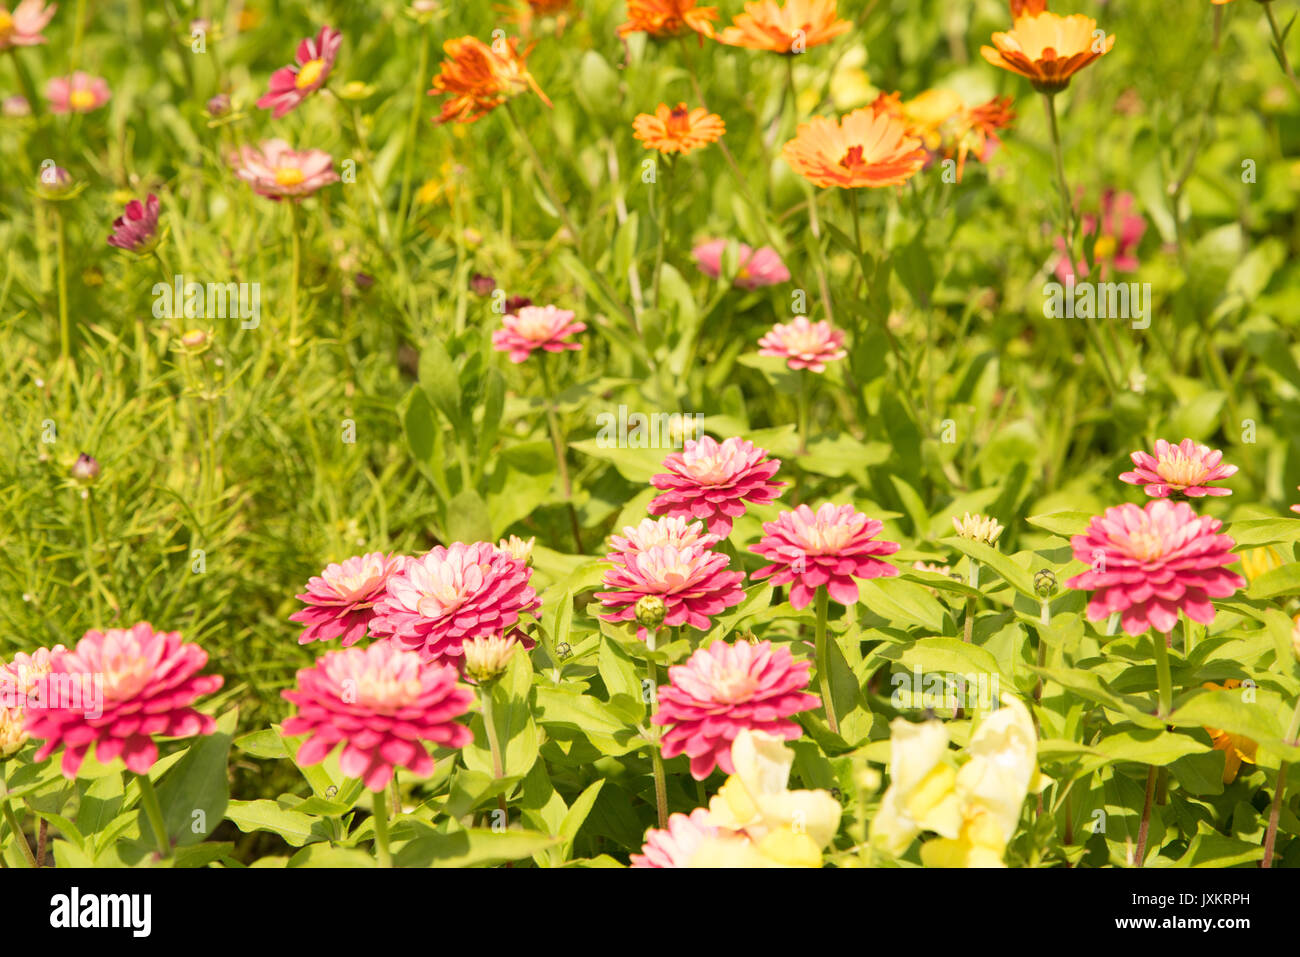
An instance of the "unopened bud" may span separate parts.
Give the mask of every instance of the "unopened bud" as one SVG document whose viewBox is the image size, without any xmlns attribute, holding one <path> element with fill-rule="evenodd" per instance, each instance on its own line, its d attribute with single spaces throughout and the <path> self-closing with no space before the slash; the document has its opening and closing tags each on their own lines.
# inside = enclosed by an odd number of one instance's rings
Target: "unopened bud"
<svg viewBox="0 0 1300 957">
<path fill-rule="evenodd" d="M 531 559 L 535 537 L 524 540 L 512 534 L 508 539 L 502 539 L 498 545 L 498 550 L 505 553 L 527 565 L 531 565 Z"/>
<path fill-rule="evenodd" d="M 656 595 L 644 595 L 637 602 L 635 606 L 635 617 L 639 625 L 648 629 L 657 629 L 664 621 L 666 614 L 666 606 L 662 598 Z"/>
<path fill-rule="evenodd" d="M 1035 574 L 1033 581 L 1035 591 L 1040 598 L 1050 598 L 1057 590 L 1058 584 L 1056 575 L 1049 569 L 1044 568 Z"/>
<path fill-rule="evenodd" d="M 83 452 L 78 457 L 71 468 L 71 475 L 79 484 L 88 485 L 94 483 L 100 473 L 100 466 L 96 459 Z"/>
<path fill-rule="evenodd" d="M 507 636 L 480 636 L 463 643 L 465 676 L 476 683 L 482 683 L 493 679 L 504 673 L 517 646 L 515 638 Z"/>
<path fill-rule="evenodd" d="M 980 514 L 973 515 L 967 511 L 961 521 L 953 517 L 953 523 L 958 536 L 970 540 L 983 542 L 991 546 L 995 543 L 1004 529 L 994 518 Z"/>
<path fill-rule="evenodd" d="M 208 113 L 211 117 L 218 118 L 225 116 L 231 112 L 231 100 L 228 94 L 221 93 L 212 97 L 207 101 L 206 108 Z"/>
</svg>

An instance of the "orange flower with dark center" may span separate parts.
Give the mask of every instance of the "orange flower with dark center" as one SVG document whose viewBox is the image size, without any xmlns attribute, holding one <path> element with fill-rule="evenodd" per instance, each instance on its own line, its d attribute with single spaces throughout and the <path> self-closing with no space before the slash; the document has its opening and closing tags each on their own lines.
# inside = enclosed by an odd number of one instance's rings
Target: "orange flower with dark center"
<svg viewBox="0 0 1300 957">
<path fill-rule="evenodd" d="M 1047 0 L 1010 0 L 1010 8 L 1013 19 L 1028 15 L 1035 15 L 1043 12 L 1047 10 Z"/>
<path fill-rule="evenodd" d="M 440 124 L 452 121 L 463 123 L 473 122 L 525 89 L 532 89 L 548 107 L 552 105 L 528 72 L 525 63 L 528 50 L 519 53 L 517 38 L 497 41 L 491 47 L 471 35 L 446 41 L 444 51 L 448 57 L 441 65 L 439 74 L 433 78 L 429 95 L 448 95 L 436 120 Z"/>
<path fill-rule="evenodd" d="M 920 140 L 910 134 L 907 124 L 901 119 L 887 112 L 877 113 L 869 106 L 848 114 L 839 121 L 819 117 L 799 126 L 796 137 L 784 145 L 783 156 L 795 171 L 818 186 L 847 188 L 892 186 L 903 184 L 924 166 L 927 156 Z"/>
<path fill-rule="evenodd" d="M 675 152 L 685 154 L 716 141 L 725 133 L 725 124 L 719 116 L 701 108 L 689 109 L 683 102 L 670 109 L 666 104 L 660 104 L 654 114 L 639 114 L 634 121 L 635 138 L 643 142 L 647 149 L 654 149 L 667 154 Z"/>
<path fill-rule="evenodd" d="M 944 89 L 931 89 L 904 103 L 899 93 L 880 93 L 870 107 L 875 114 L 892 116 L 904 122 L 910 135 L 916 137 L 928 152 L 956 161 L 956 181 L 961 182 L 966 160 L 973 153 L 981 162 L 986 161 L 1000 143 L 996 131 L 1010 125 L 1016 114 L 1011 109 L 1011 97 L 995 98 L 976 107 L 969 107 L 957 93 Z"/>
<path fill-rule="evenodd" d="M 1011 31 L 992 34 L 993 47 L 983 46 L 980 52 L 989 63 L 1027 77 L 1038 92 L 1053 94 L 1068 87 L 1071 76 L 1112 49 L 1116 38 L 1098 32 L 1095 19 L 1082 15 L 1059 16 L 1048 11 L 1017 17 Z"/>
<path fill-rule="evenodd" d="M 715 35 L 712 23 L 719 15 L 716 7 L 696 7 L 696 0 L 627 0 L 628 21 L 618 27 L 617 32 L 620 37 L 625 37 L 633 33 L 643 32 L 655 37 L 677 37 L 692 31 L 711 38 Z"/>
<path fill-rule="evenodd" d="M 1255 764 L 1258 745 L 1255 741 L 1245 736 L 1218 729 L 1205 727 L 1212 740 L 1214 749 L 1225 752 L 1225 766 L 1222 779 L 1224 784 L 1229 784 L 1234 781 L 1243 762 Z M 1239 688 L 1242 683 L 1240 679 L 1227 679 L 1221 685 L 1211 682 L 1203 683 L 1204 688 L 1215 690 L 1223 690 Z"/>
<path fill-rule="evenodd" d="M 787 0 L 782 8 L 775 0 L 755 0 L 745 4 L 745 12 L 737 16 L 732 24 L 719 34 L 718 41 L 729 45 L 784 54 L 798 54 L 811 47 L 827 43 L 851 28 L 851 22 L 837 18 L 837 0 Z"/>
</svg>

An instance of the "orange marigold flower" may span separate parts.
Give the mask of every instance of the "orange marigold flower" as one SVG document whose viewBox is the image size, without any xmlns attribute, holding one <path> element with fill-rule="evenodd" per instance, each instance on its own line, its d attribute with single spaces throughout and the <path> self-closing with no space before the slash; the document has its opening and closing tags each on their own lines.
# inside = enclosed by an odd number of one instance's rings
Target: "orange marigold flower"
<svg viewBox="0 0 1300 957">
<path fill-rule="evenodd" d="M 552 104 L 527 71 L 525 63 L 528 51 L 519 52 L 517 38 L 497 41 L 491 47 L 471 35 L 449 40 L 443 45 L 447 58 L 441 65 L 439 74 L 433 78 L 429 95 L 449 95 L 435 121 L 441 124 L 451 121 L 462 123 L 473 122 L 525 89 L 532 89 L 549 108 Z"/>
<path fill-rule="evenodd" d="M 904 121 L 888 113 L 877 113 L 870 106 L 852 112 L 839 121 L 818 117 L 798 127 L 796 137 L 784 145 L 783 156 L 795 171 L 818 186 L 851 188 L 892 186 L 903 184 L 924 166 L 927 156 L 918 138 L 911 136 Z"/>
<path fill-rule="evenodd" d="M 718 41 L 729 45 L 784 54 L 798 54 L 811 47 L 827 43 L 851 28 L 851 22 L 837 18 L 837 0 L 787 0 L 782 8 L 775 0 L 754 0 L 745 4 L 745 12 L 735 18 L 733 24 L 719 33 Z"/>
<path fill-rule="evenodd" d="M 1047 10 L 1047 0 L 1010 0 L 1010 8 L 1013 19 L 1028 15 L 1035 15 L 1043 12 Z"/>
<path fill-rule="evenodd" d="M 1114 36 L 1094 36 L 1097 26 L 1095 19 L 1082 15 L 1059 16 L 1048 11 L 1017 17 L 1011 31 L 992 34 L 993 47 L 981 46 L 981 54 L 990 63 L 1026 77 L 1039 92 L 1055 93 L 1066 88 L 1072 75 L 1112 49 L 1115 41 Z"/>
<path fill-rule="evenodd" d="M 633 33 L 643 32 L 655 37 L 677 37 L 692 31 L 711 38 L 715 35 L 712 23 L 719 15 L 716 7 L 696 7 L 696 0 L 627 0 L 628 21 L 618 27 L 617 32 L 620 37 L 625 37 Z"/>
<path fill-rule="evenodd" d="M 961 182 L 966 160 L 972 153 L 982 162 L 987 161 L 1000 143 L 996 131 L 1007 127 L 1015 117 L 1011 97 L 997 98 L 970 108 L 957 93 L 944 89 L 931 89 L 904 103 L 899 93 L 880 93 L 870 107 L 876 115 L 886 114 L 905 122 L 910 135 L 920 140 L 924 148 L 934 155 L 956 160 L 956 181 Z"/>
<path fill-rule="evenodd" d="M 571 0 L 525 0 L 533 13 L 540 15 L 546 15 L 557 14 L 566 10 L 571 5 Z"/>
<path fill-rule="evenodd" d="M 703 108 L 688 109 L 685 103 L 680 103 L 671 109 L 665 104 L 660 104 L 654 114 L 639 114 L 634 121 L 635 138 L 643 142 L 647 149 L 654 149 L 666 154 L 678 152 L 684 154 L 717 141 L 725 132 L 725 125 L 721 118 Z"/>
<path fill-rule="evenodd" d="M 1211 738 L 1214 749 L 1225 752 L 1225 766 L 1222 779 L 1224 784 L 1229 784 L 1234 781 L 1243 762 L 1255 764 L 1258 745 L 1255 741 L 1245 736 L 1218 729 L 1206 727 L 1205 729 Z M 1227 679 L 1221 684 L 1207 682 L 1202 685 L 1205 689 L 1222 690 L 1239 688 L 1243 683 L 1238 679 Z"/>
</svg>

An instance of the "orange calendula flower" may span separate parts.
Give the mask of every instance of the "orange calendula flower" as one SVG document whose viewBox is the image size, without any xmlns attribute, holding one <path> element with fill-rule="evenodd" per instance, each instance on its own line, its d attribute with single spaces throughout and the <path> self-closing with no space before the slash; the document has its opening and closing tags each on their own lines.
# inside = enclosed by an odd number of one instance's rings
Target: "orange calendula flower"
<svg viewBox="0 0 1300 957">
<path fill-rule="evenodd" d="M 737 16 L 733 24 L 719 33 L 718 40 L 727 45 L 786 54 L 801 53 L 811 47 L 827 43 L 852 28 L 851 22 L 837 18 L 837 0 L 786 0 L 783 7 L 774 0 L 756 0 L 745 3 L 745 12 Z"/>
<path fill-rule="evenodd" d="M 1035 15 L 1043 12 L 1047 10 L 1047 0 L 1010 0 L 1010 8 L 1013 19 L 1028 15 Z"/>
<path fill-rule="evenodd" d="M 989 63 L 1027 77 L 1037 91 L 1050 94 L 1065 89 L 1074 74 L 1112 49 L 1115 38 L 1097 30 L 1096 20 L 1083 15 L 1060 16 L 1046 11 L 1017 17 L 1011 31 L 994 33 L 992 37 L 993 47 L 983 46 L 980 52 Z"/>
<path fill-rule="evenodd" d="M 956 181 L 960 183 L 968 156 L 972 154 L 985 163 L 1000 144 L 997 131 L 1008 126 L 1015 117 L 1010 97 L 996 98 L 975 107 L 968 107 L 959 95 L 950 90 L 934 89 L 925 92 L 904 103 L 899 93 L 880 93 L 870 107 L 876 115 L 886 114 L 900 119 L 907 125 L 909 134 L 921 140 L 923 147 L 933 155 L 956 160 Z"/>
<path fill-rule="evenodd" d="M 887 113 L 877 113 L 868 106 L 850 113 L 839 121 L 818 117 L 798 127 L 796 138 L 784 145 L 783 156 L 795 171 L 818 186 L 847 188 L 892 186 L 903 184 L 924 166 L 927 156 L 919 138 L 912 136 L 905 121 Z"/>
<path fill-rule="evenodd" d="M 1212 740 L 1213 748 L 1225 752 L 1225 766 L 1222 780 L 1225 785 L 1234 781 L 1243 762 L 1255 764 L 1258 744 L 1250 738 L 1218 729 L 1205 727 Z M 1203 684 L 1204 688 L 1215 690 L 1226 690 L 1238 688 L 1243 683 L 1238 679 L 1229 679 L 1220 684 L 1209 682 Z"/>
<path fill-rule="evenodd" d="M 718 19 L 718 10 L 714 7 L 696 7 L 696 0 L 627 0 L 628 21 L 618 27 L 617 32 L 620 37 L 625 37 L 633 33 L 643 32 L 655 37 L 677 37 L 692 31 L 711 38 L 715 35 L 712 22 Z"/>
<path fill-rule="evenodd" d="M 685 103 L 680 103 L 671 109 L 665 104 L 660 104 L 654 114 L 641 114 L 636 117 L 633 124 L 636 138 L 644 143 L 647 149 L 653 149 L 665 153 L 688 153 L 718 140 L 725 132 L 725 125 L 720 117 L 702 108 L 688 109 Z"/>
<path fill-rule="evenodd" d="M 519 39 L 500 40 L 489 46 L 471 35 L 449 40 L 443 46 L 448 58 L 441 65 L 439 74 L 433 78 L 429 95 L 448 95 L 436 120 L 440 124 L 452 121 L 463 123 L 473 122 L 525 89 L 532 89 L 549 108 L 552 104 L 527 71 L 525 63 L 528 50 L 519 52 Z"/>
</svg>

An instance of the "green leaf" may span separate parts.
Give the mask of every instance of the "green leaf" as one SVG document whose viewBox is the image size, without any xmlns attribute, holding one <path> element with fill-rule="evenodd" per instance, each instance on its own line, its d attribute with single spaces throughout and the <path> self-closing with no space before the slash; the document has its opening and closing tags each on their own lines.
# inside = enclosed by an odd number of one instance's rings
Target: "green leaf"
<svg viewBox="0 0 1300 957">
<path fill-rule="evenodd" d="M 1250 599 L 1265 600 L 1281 596 L 1291 596 L 1300 595 L 1300 563 L 1291 563 L 1268 571 L 1250 583 L 1247 594 Z"/>
<path fill-rule="evenodd" d="M 607 635 L 602 635 L 598 658 L 598 668 L 611 700 L 618 695 L 635 703 L 635 721 L 639 723 L 643 719 L 645 710 L 642 679 L 633 660 L 614 639 Z"/>
<path fill-rule="evenodd" d="M 309 843 L 328 840 L 330 835 L 325 821 L 299 812 L 282 808 L 276 802 L 268 800 L 244 801 L 231 799 L 226 810 L 226 817 L 243 832 L 266 831 L 277 834 L 293 847 L 300 847 Z"/>
<path fill-rule="evenodd" d="M 230 744 L 237 724 L 238 711 L 232 708 L 218 718 L 216 732 L 199 738 L 190 746 L 181 762 L 170 771 L 157 791 L 168 836 L 173 844 L 186 845 L 199 843 L 212 833 L 224 817 L 229 796 L 228 764 Z M 140 827 L 142 839 L 147 843 L 157 843 L 146 814 L 140 809 Z"/>
<path fill-rule="evenodd" d="M 491 516 L 487 505 L 477 491 L 465 488 L 448 503 L 445 525 L 446 536 L 449 542 L 461 542 L 494 541 Z"/>
<path fill-rule="evenodd" d="M 899 578 L 887 579 L 859 580 L 860 601 L 871 611 L 896 626 L 906 625 L 922 627 L 928 631 L 943 632 L 946 611 L 936 598 L 924 586 Z"/>
<path fill-rule="evenodd" d="M 1010 557 L 985 543 L 953 536 L 943 539 L 943 543 L 963 552 L 966 556 L 993 570 L 1015 589 L 1026 596 L 1037 601 L 1031 574 Z"/>
<path fill-rule="evenodd" d="M 434 834 L 416 839 L 407 844 L 395 855 L 394 864 L 398 867 L 470 867 L 523 859 L 559 843 L 559 839 L 534 832 L 509 830 L 498 832 L 482 829 L 470 829 L 447 834 Z"/>
<path fill-rule="evenodd" d="M 420 387 L 429 400 L 432 406 L 442 412 L 453 426 L 459 428 L 464 424 L 461 419 L 461 396 L 458 372 L 443 342 L 437 336 L 430 336 L 425 342 L 420 354 L 418 371 Z"/>
<path fill-rule="evenodd" d="M 292 868 L 375 868 L 376 862 L 369 853 L 357 848 L 337 847 L 321 843 L 308 845 L 290 857 L 286 866 Z"/>
<path fill-rule="evenodd" d="M 1067 538 L 1084 533 L 1091 520 L 1094 516 L 1086 512 L 1069 510 L 1028 517 L 1026 520 L 1029 524 L 1054 534 Z"/>
</svg>

